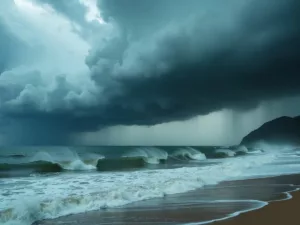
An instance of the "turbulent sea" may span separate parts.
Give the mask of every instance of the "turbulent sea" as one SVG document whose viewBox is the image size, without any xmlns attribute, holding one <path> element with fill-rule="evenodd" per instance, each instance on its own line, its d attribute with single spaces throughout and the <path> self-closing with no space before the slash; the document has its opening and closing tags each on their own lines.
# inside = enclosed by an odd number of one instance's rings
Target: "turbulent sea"
<svg viewBox="0 0 300 225">
<path fill-rule="evenodd" d="M 4 147 L 0 148 L 0 225 L 29 225 L 37 221 L 97 210 L 119 208 L 145 200 L 159 199 L 200 189 L 219 184 L 226 181 L 247 180 L 254 178 L 269 177 L 288 174 L 300 173 L 300 149 L 289 148 L 275 149 L 271 148 L 265 149 L 248 149 L 242 146 L 238 147 L 169 147 L 163 147 Z M 256 207 L 264 206 L 263 202 L 254 201 Z M 217 198 L 209 203 L 225 201 Z"/>
</svg>

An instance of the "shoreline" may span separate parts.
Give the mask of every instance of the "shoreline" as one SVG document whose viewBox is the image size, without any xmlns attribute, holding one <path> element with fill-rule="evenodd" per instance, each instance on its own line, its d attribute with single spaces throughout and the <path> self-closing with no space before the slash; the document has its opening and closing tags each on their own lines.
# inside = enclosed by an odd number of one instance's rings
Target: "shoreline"
<svg viewBox="0 0 300 225">
<path fill-rule="evenodd" d="M 211 224 L 216 225 L 251 225 L 256 224 L 254 225 L 259 225 L 258 221 L 250 221 L 253 223 L 244 223 L 244 220 L 250 222 L 249 221 L 248 217 L 251 217 L 254 213 L 253 217 L 256 217 L 256 211 L 264 210 L 267 206 L 269 208 L 271 207 L 272 209 L 268 209 L 268 211 L 273 209 L 273 204 L 277 202 L 276 207 L 278 207 L 279 203 L 284 202 L 286 202 L 292 200 L 296 201 L 300 204 L 300 187 L 299 185 L 295 185 L 295 190 L 285 192 L 281 193 L 286 195 L 286 198 L 274 200 L 266 201 L 252 200 L 248 200 L 249 202 L 254 201 L 261 202 L 262 205 L 255 208 L 252 208 L 239 211 L 233 213 L 228 215 L 225 217 L 207 221 L 199 222 L 195 222 L 183 224 L 181 225 L 207 225 Z M 276 224 L 273 222 L 269 224 L 264 221 L 260 224 L 265 225 L 271 225 Z M 280 212 L 284 211 L 283 210 L 281 205 L 280 208 L 281 206 Z M 266 212 L 262 211 L 264 212 L 260 212 L 260 214 L 264 214 Z M 297 198 L 297 200 L 295 200 L 295 195 Z M 246 217 L 241 219 L 240 218 L 240 217 Z M 252 215 L 247 215 L 249 213 Z M 290 224 L 288 225 L 294 225 L 292 224 L 288 223 Z M 270 215 L 265 215 L 268 216 Z"/>
<path fill-rule="evenodd" d="M 48 225 L 58 224 L 65 225 L 70 224 L 72 221 L 79 225 L 85 225 L 94 224 L 97 220 L 97 224 L 147 224 L 151 225 L 164 224 L 200 225 L 205 224 L 228 225 L 271 225 L 275 224 L 282 225 L 286 223 L 262 222 L 256 220 L 256 213 L 269 208 L 271 206 L 276 205 L 292 201 L 296 201 L 296 206 L 293 208 L 297 208 L 297 203 L 300 203 L 300 194 L 299 190 L 300 174 L 295 175 L 288 175 L 266 178 L 252 179 L 241 181 L 230 181 L 224 182 L 215 187 L 209 187 L 175 196 L 168 196 L 167 198 L 155 199 L 133 203 L 123 208 L 111 209 L 90 212 L 66 216 L 51 220 L 38 221 L 33 224 Z M 209 195 L 217 198 L 215 200 L 210 199 L 211 203 L 205 203 L 197 202 L 197 198 L 203 199 Z M 250 223 L 244 223 L 240 218 L 246 217 L 245 221 L 253 221 Z M 290 225 L 299 225 L 296 223 L 287 223 Z M 296 193 L 297 199 L 291 198 Z M 232 201 L 226 198 L 231 195 Z M 275 214 L 283 215 L 275 210 Z M 270 215 L 273 216 L 272 208 Z M 280 209 L 279 212 L 284 211 L 284 209 Z"/>
<path fill-rule="evenodd" d="M 194 225 L 208 224 L 219 225 L 254 225 L 252 224 L 259 225 L 272 225 L 276 224 L 281 225 L 281 224 L 298 225 L 299 223 L 299 216 L 298 207 L 300 204 L 300 191 L 298 187 L 296 191 L 287 192 L 287 198 L 280 200 L 275 200 L 271 201 L 263 207 L 247 211 L 248 212 L 241 212 L 237 215 L 230 216 L 226 218 L 205 223 L 194 223 Z"/>
</svg>

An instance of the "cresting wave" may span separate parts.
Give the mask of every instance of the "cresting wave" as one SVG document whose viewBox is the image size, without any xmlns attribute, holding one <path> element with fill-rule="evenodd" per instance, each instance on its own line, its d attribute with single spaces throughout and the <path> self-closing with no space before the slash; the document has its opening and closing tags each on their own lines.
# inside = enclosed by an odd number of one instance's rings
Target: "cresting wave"
<svg viewBox="0 0 300 225">
<path fill-rule="evenodd" d="M 25 162 L 24 157 L 22 157 L 19 163 L 0 163 L 0 172 L 22 170 L 26 170 L 30 173 L 44 173 L 68 171 L 75 171 L 92 170 L 105 171 L 128 170 L 142 168 L 153 164 L 172 163 L 177 160 L 180 161 L 201 161 L 206 160 L 209 158 L 227 158 L 247 154 L 251 155 L 256 154 L 261 154 L 261 151 L 250 152 L 243 146 L 237 148 L 235 151 L 230 149 L 216 149 L 207 153 L 208 157 L 203 153 L 196 149 L 191 147 L 179 147 L 173 150 L 170 154 L 162 148 L 150 147 L 140 147 L 131 149 L 119 156 L 107 158 L 98 154 L 91 154 L 86 158 L 80 158 L 76 152 L 69 152 L 69 156 L 66 158 L 56 158 L 48 152 L 41 151 L 37 153 Z"/>
<path fill-rule="evenodd" d="M 129 169 L 135 169 L 145 167 L 150 164 L 157 164 L 166 163 L 169 157 L 168 153 L 162 149 L 151 147 L 139 147 L 128 151 L 120 157 L 112 158 L 106 158 L 103 156 L 98 155 L 90 156 L 89 159 L 82 159 L 74 152 L 71 153 L 72 157 L 67 160 L 57 159 L 47 152 L 38 152 L 26 162 L 22 161 L 21 163 L 4 163 L 0 164 L 0 171 L 28 170 L 30 172 L 44 173 L 68 171 L 96 170 L 101 171 L 111 171 Z M 190 147 L 180 148 L 173 153 L 172 156 L 178 159 L 185 160 L 206 160 L 206 155 Z"/>
<path fill-rule="evenodd" d="M 204 160 L 206 159 L 206 155 L 195 149 L 190 147 L 185 147 L 187 148 L 181 148 L 175 151 L 172 155 L 173 157 L 181 159 L 194 160 Z"/>
<path fill-rule="evenodd" d="M 80 160 L 74 160 L 76 161 L 66 162 L 57 163 L 46 161 L 37 161 L 25 163 L 17 164 L 12 164 L 4 163 L 0 164 L 0 171 L 7 171 L 24 170 L 28 170 L 32 172 L 42 173 L 59 172 L 66 170 L 75 171 L 90 170 L 97 169 L 95 168 L 97 167 L 92 164 L 86 163 Z"/>
<path fill-rule="evenodd" d="M 237 153 L 232 150 L 228 149 L 217 149 L 215 152 L 215 157 L 218 158 L 234 157 L 236 154 Z"/>
<path fill-rule="evenodd" d="M 126 153 L 121 157 L 126 158 L 142 158 L 146 163 L 153 164 L 158 164 L 167 160 L 168 158 L 168 153 L 165 151 L 161 149 L 153 147 L 139 147 L 141 148 L 136 148 Z"/>
<path fill-rule="evenodd" d="M 80 159 L 76 153 L 72 153 L 73 155 L 71 160 L 60 161 L 52 157 L 49 153 L 45 152 L 39 152 L 26 161 L 22 161 L 19 163 L 0 163 L 0 172 L 10 171 L 25 170 L 29 172 L 44 173 L 56 172 L 60 172 L 66 170 L 72 171 L 95 170 L 98 160 L 104 158 L 101 156 L 99 156 L 94 159 L 90 159 L 84 160 Z"/>
<path fill-rule="evenodd" d="M 71 153 L 72 158 L 68 157 L 68 160 L 57 159 L 47 152 L 38 152 L 26 162 L 23 161 L 19 163 L 0 163 L 0 171 L 4 172 L 21 170 L 25 170 L 30 173 L 46 173 L 68 171 L 81 171 L 88 170 L 109 171 L 129 169 L 135 169 L 144 167 L 148 164 L 157 164 L 165 162 L 168 158 L 168 153 L 164 151 L 157 148 L 138 148 L 132 150 L 125 154 L 121 157 L 115 158 L 109 158 L 107 160 L 104 156 L 98 155 L 93 155 L 88 158 L 90 159 L 82 159 L 74 152 Z"/>
<path fill-rule="evenodd" d="M 0 195 L 5 196 L 0 203 L 0 223 L 6 225 L 28 225 L 37 220 L 53 218 L 70 214 L 84 212 L 104 208 L 120 206 L 134 202 L 153 198 L 162 197 L 166 195 L 185 192 L 203 187 L 205 185 L 212 185 L 226 180 L 237 179 L 242 179 L 245 174 L 250 173 L 251 175 L 252 168 L 258 168 L 273 161 L 275 156 L 268 154 L 269 155 L 252 156 L 236 158 L 229 158 L 218 164 L 201 167 L 186 167 L 174 169 L 146 170 L 130 172 L 81 174 L 80 176 L 73 174 L 61 174 L 60 176 L 42 177 L 35 179 L 32 177 L 22 179 L 22 183 L 18 183 L 18 190 L 11 196 L 5 195 L 5 189 L 0 189 Z M 3 185 L 13 186 L 19 179 L 7 179 Z"/>
</svg>

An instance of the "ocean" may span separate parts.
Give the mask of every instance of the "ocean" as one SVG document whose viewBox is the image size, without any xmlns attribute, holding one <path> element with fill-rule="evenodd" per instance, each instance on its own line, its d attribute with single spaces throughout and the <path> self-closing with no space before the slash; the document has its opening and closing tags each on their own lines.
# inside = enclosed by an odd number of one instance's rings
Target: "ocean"
<svg viewBox="0 0 300 225">
<path fill-rule="evenodd" d="M 103 147 L 46 147 L 0 147 L 0 225 L 62 224 L 204 224 L 209 222 L 234 216 L 242 212 L 259 208 L 265 206 L 269 201 L 280 200 L 288 198 L 290 192 L 298 189 L 298 185 L 291 180 L 274 178 L 285 175 L 300 173 L 300 149 L 287 147 L 278 148 L 248 149 L 244 146 L 234 147 L 219 147 L 183 146 L 131 147 L 125 146 Z M 177 209 L 189 215 L 183 218 Z"/>
</svg>

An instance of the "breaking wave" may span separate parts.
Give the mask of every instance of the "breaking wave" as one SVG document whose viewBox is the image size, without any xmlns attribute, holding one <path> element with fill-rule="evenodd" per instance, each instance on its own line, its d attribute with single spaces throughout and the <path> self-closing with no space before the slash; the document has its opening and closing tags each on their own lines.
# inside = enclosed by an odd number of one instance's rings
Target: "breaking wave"
<svg viewBox="0 0 300 225">
<path fill-rule="evenodd" d="M 229 158 L 246 154 L 252 155 L 262 153 L 263 151 L 257 151 L 249 150 L 243 146 L 238 146 L 232 150 L 228 148 L 211 149 L 210 151 L 205 151 L 205 154 L 195 148 L 189 147 L 184 147 L 169 149 L 164 150 L 161 146 L 160 148 L 154 147 L 141 147 L 133 148 L 123 154 L 116 155 L 112 157 L 107 158 L 99 154 L 93 153 L 85 153 L 80 156 L 75 152 L 68 149 L 63 149 L 62 154 L 54 154 L 50 152 L 42 151 L 37 152 L 31 157 L 22 157 L 19 159 L 12 161 L 4 161 L 0 162 L 0 172 L 24 170 L 24 174 L 39 173 L 45 173 L 69 171 L 87 171 L 91 170 L 106 171 L 128 170 L 137 169 L 145 167 L 157 168 L 155 165 L 166 163 L 172 167 L 172 164 L 177 164 L 173 161 L 201 161 L 212 158 Z M 167 150 L 172 153 L 168 154 Z"/>
<path fill-rule="evenodd" d="M 78 171 L 91 170 L 95 170 L 96 168 L 97 167 L 91 164 L 88 164 L 79 159 L 69 162 L 63 163 L 60 165 L 64 168 L 63 169 L 67 170 Z"/>
<path fill-rule="evenodd" d="M 142 158 L 146 163 L 153 164 L 158 164 L 164 162 L 168 159 L 168 153 L 165 151 L 161 149 L 153 147 L 139 147 L 141 148 L 136 148 L 126 153 L 121 157 L 126 158 Z"/>
<path fill-rule="evenodd" d="M 251 150 L 253 151 L 248 151 L 248 154 L 261 154 L 265 152 L 262 150 Z"/>
<path fill-rule="evenodd" d="M 228 149 L 217 149 L 214 154 L 215 157 L 218 158 L 234 157 L 236 154 L 236 152 L 232 150 Z"/>
<path fill-rule="evenodd" d="M 205 154 L 204 154 L 199 151 L 195 149 L 190 147 L 185 147 L 187 148 L 181 148 L 172 153 L 172 156 L 176 158 L 182 159 L 193 160 L 205 160 L 206 158 Z"/>
<path fill-rule="evenodd" d="M 0 164 L 0 171 L 6 171 L 25 170 L 29 170 L 29 172 L 44 173 L 56 172 L 60 172 L 65 170 L 74 171 L 93 170 L 97 169 L 95 168 L 97 167 L 91 164 L 87 164 L 80 160 L 76 160 L 74 161 L 59 163 L 52 162 L 46 161 L 37 161 L 25 163 L 18 164 L 14 164 L 4 163 Z"/>
<path fill-rule="evenodd" d="M 235 151 L 236 155 L 245 155 L 249 152 L 248 151 L 247 147 L 243 145 L 240 145 L 236 147 Z"/>
<path fill-rule="evenodd" d="M 0 164 L 0 171 L 8 171 L 23 170 L 27 170 L 30 172 L 42 173 L 59 172 L 66 170 L 69 171 L 95 170 L 97 163 L 99 159 L 104 158 L 100 156 L 94 159 L 85 160 L 81 160 L 76 153 L 72 153 L 72 157 L 68 160 L 60 161 L 62 160 L 57 159 L 47 152 L 38 152 L 26 162 L 18 163 L 4 163 Z"/>
</svg>

